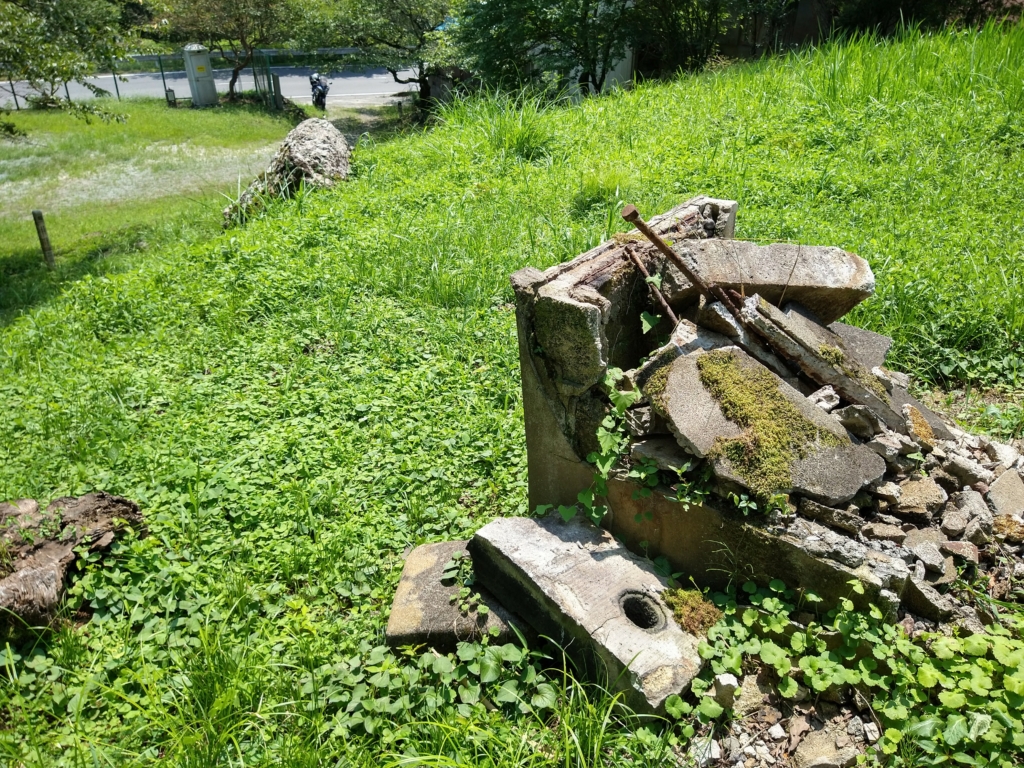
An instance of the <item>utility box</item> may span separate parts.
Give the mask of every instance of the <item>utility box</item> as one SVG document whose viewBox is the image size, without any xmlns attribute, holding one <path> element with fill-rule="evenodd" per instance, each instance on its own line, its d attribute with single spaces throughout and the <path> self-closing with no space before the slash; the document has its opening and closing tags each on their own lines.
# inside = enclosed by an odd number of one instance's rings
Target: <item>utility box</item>
<svg viewBox="0 0 1024 768">
<path fill-rule="evenodd" d="M 193 43 L 184 47 L 184 61 L 192 98 L 192 105 L 198 107 L 216 105 L 219 101 L 210 60 L 209 51 L 204 45 Z"/>
</svg>

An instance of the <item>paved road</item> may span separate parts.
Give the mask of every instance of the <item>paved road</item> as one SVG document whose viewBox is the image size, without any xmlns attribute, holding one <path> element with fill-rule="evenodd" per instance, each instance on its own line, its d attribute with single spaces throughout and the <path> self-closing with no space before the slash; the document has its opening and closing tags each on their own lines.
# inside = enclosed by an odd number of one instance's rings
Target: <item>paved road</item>
<svg viewBox="0 0 1024 768">
<path fill-rule="evenodd" d="M 396 83 L 387 70 L 368 70 L 355 72 L 349 71 L 332 73 L 327 76 L 332 83 L 328 98 L 328 104 L 354 106 L 392 103 L 416 86 Z M 309 76 L 313 69 L 301 67 L 274 67 L 272 71 L 279 75 L 283 96 L 299 103 L 311 103 Z M 160 72 L 125 75 L 129 81 L 116 83 L 122 96 L 145 96 L 163 98 L 164 87 Z M 180 97 L 189 97 L 189 88 L 185 72 L 166 72 L 166 84 Z M 213 70 L 219 93 L 227 93 L 231 70 Z M 94 98 L 90 92 L 76 83 L 67 85 L 72 101 Z M 94 84 L 115 94 L 113 75 L 90 78 Z M 237 89 L 254 89 L 252 70 L 247 69 L 242 72 Z M 21 83 L 15 83 L 16 89 L 20 95 L 29 89 Z M 12 101 L 6 93 L 0 91 L 0 100 Z M 403 78 L 412 73 L 399 73 Z"/>
</svg>

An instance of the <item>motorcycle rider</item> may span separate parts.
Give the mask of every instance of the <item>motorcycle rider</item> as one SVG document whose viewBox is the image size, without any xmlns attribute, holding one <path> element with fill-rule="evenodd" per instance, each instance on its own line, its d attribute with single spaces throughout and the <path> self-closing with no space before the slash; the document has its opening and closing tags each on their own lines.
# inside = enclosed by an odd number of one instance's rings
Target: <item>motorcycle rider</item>
<svg viewBox="0 0 1024 768">
<path fill-rule="evenodd" d="M 329 84 L 327 80 L 315 71 L 309 78 L 312 91 L 312 99 L 314 106 L 322 110 L 326 111 L 326 99 L 329 88 Z"/>
</svg>

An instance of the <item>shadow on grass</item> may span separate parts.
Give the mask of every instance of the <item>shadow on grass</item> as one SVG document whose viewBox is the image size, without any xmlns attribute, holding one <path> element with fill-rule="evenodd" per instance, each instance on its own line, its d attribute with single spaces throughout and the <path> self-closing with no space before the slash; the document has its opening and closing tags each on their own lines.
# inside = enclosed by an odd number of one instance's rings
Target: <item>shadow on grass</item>
<svg viewBox="0 0 1024 768">
<path fill-rule="evenodd" d="M 123 257 L 144 249 L 147 245 L 141 240 L 147 227 L 135 226 L 83 240 L 75 249 L 56 253 L 56 268 L 52 271 L 47 268 L 39 247 L 26 247 L 0 251 L 0 327 L 7 326 L 23 313 L 59 295 L 67 285 L 88 275 L 99 276 L 119 271 L 123 264 Z"/>
<path fill-rule="evenodd" d="M 362 136 L 370 135 L 375 143 L 383 143 L 399 137 L 411 129 L 423 127 L 413 104 L 405 104 L 400 111 L 397 106 L 380 106 L 344 107 L 328 117 L 329 121 L 342 133 L 350 147 L 354 147 Z"/>
</svg>

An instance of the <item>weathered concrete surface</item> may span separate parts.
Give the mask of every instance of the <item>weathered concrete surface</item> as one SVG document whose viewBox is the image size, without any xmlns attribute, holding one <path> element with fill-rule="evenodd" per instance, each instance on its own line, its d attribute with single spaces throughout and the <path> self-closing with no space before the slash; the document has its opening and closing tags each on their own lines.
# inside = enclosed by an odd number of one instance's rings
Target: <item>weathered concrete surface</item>
<svg viewBox="0 0 1024 768">
<path fill-rule="evenodd" d="M 750 294 L 756 293 L 773 303 L 785 298 L 799 303 L 809 309 L 826 324 L 835 321 L 874 292 L 874 278 L 868 262 L 853 254 L 834 247 L 775 244 L 764 246 L 742 241 L 709 239 L 705 240 L 688 240 L 672 245 L 676 252 L 695 261 L 704 280 Z M 662 287 L 671 303 L 695 297 L 697 291 L 673 265 L 669 265 Z"/>
<path fill-rule="evenodd" d="M 892 339 L 888 337 L 878 333 L 840 322 L 832 322 L 827 328 L 841 338 L 847 351 L 863 365 L 868 370 L 885 365 L 887 354 L 892 344 Z"/>
<path fill-rule="evenodd" d="M 427 645 L 441 652 L 452 652 L 460 641 L 476 641 L 486 634 L 498 643 L 515 642 L 517 638 L 512 626 L 516 621 L 484 587 L 473 587 L 480 594 L 481 604 L 489 608 L 485 616 L 475 612 L 463 615 L 453 598 L 458 592 L 461 585 L 443 582 L 442 573 L 455 552 L 465 553 L 467 541 L 459 540 L 421 545 L 409 552 L 393 601 L 385 635 L 387 644 L 393 648 L 409 645 Z"/>
<path fill-rule="evenodd" d="M 820 504 L 804 497 L 800 502 L 799 509 L 800 514 L 812 520 L 816 520 L 829 526 L 856 535 L 865 523 L 857 508 L 852 505 L 845 510 L 837 509 Z"/>
<path fill-rule="evenodd" d="M 895 410 L 888 394 L 872 373 L 847 351 L 841 337 L 803 315 L 806 310 L 792 302 L 788 303 L 785 311 L 780 310 L 757 295 L 753 295 L 744 302 L 742 313 L 748 323 L 773 346 L 795 362 L 806 375 L 821 385 L 831 385 L 842 398 L 852 403 L 866 406 L 892 430 L 902 432 L 906 429 L 903 415 Z M 826 359 L 823 352 L 826 348 L 832 350 L 838 361 Z"/>
<path fill-rule="evenodd" d="M 929 520 L 933 514 L 942 508 L 948 497 L 946 493 L 933 479 L 925 477 L 913 479 L 901 486 L 899 500 L 893 512 L 912 521 Z"/>
<path fill-rule="evenodd" d="M 99 492 L 76 498 L 65 497 L 54 500 L 42 513 L 35 501 L 24 499 L 11 503 L 0 504 L 0 544 L 5 552 L 7 563 L 0 563 L 0 632 L 6 628 L 16 632 L 22 626 L 48 622 L 56 613 L 76 557 L 75 548 L 86 545 L 91 551 L 105 551 L 123 529 L 131 527 L 144 531 L 138 505 L 127 499 Z"/>
<path fill-rule="evenodd" d="M 623 243 L 612 239 L 572 260 L 544 271 L 528 267 L 513 275 L 527 439 L 530 505 L 574 503 L 577 493 L 590 485 L 593 470 L 584 464 L 593 430 L 602 417 L 603 399 L 593 394 L 608 364 L 626 370 L 635 367 L 642 356 L 652 351 L 654 339 L 643 335 L 638 317 L 650 303 L 646 285 L 626 258 Z M 676 242 L 687 237 L 731 237 L 734 230 L 737 203 L 700 196 L 688 201 L 662 215 L 652 217 L 648 222 L 657 233 Z M 648 266 L 654 270 L 656 258 L 654 247 L 635 242 L 628 245 L 638 250 Z"/>
<path fill-rule="evenodd" d="M 1024 481 L 1016 471 L 1005 471 L 989 488 L 988 499 L 995 511 L 997 516 L 1012 515 L 1021 515 L 1024 511 Z"/>
<path fill-rule="evenodd" d="M 718 402 L 700 381 L 699 351 L 676 358 L 663 366 L 660 358 L 642 372 L 640 387 L 658 413 L 662 415 L 681 445 L 696 456 L 705 457 L 711 452 L 718 440 L 729 440 L 740 436 L 744 430 L 725 417 Z M 881 478 L 885 470 L 884 462 L 862 445 L 853 444 L 840 424 L 780 378 L 768 371 L 775 378 L 779 391 L 799 413 L 824 434 L 831 434 L 846 443 L 838 446 L 806 445 L 806 456 L 794 460 L 791 469 L 792 485 L 778 491 L 803 493 L 829 505 L 847 502 L 865 485 Z M 718 456 L 713 459 L 714 472 L 719 478 L 745 486 L 744 480 L 725 457 Z M 736 346 L 719 348 L 731 354 L 741 368 L 748 370 L 768 370 Z"/>
<path fill-rule="evenodd" d="M 816 546 L 817 542 L 808 540 L 819 527 L 808 521 L 796 521 L 806 527 L 779 536 L 752 524 L 738 513 L 718 509 L 710 503 L 685 505 L 666 497 L 667 489 L 658 489 L 647 499 L 633 499 L 634 484 L 623 477 L 613 475 L 609 482 L 609 512 L 602 524 L 634 551 L 647 551 L 650 557 L 664 555 L 676 570 L 691 575 L 700 586 L 725 589 L 738 563 L 742 565 L 744 577 L 765 585 L 777 578 L 789 584 L 809 585 L 824 599 L 833 603 L 849 595 L 848 580 L 859 577 L 866 587 L 865 594 L 851 596 L 860 608 L 866 609 L 871 602 L 880 605 L 887 601 L 878 593 L 884 589 L 900 595 L 909 572 L 902 561 L 868 550 L 861 565 L 853 567 L 821 555 Z M 845 539 L 859 548 L 856 541 Z"/>
<path fill-rule="evenodd" d="M 478 580 L 541 633 L 561 643 L 569 653 L 580 656 L 589 663 L 600 660 L 607 673 L 607 683 L 614 689 L 624 691 L 628 703 L 641 711 L 663 711 L 666 697 L 684 692 L 703 664 L 697 651 L 698 638 L 680 629 L 659 596 L 667 586 L 647 562 L 630 552 L 611 535 L 579 517 L 565 523 L 557 515 L 541 519 L 507 518 L 494 521 L 480 529 L 469 544 Z"/>
<path fill-rule="evenodd" d="M 640 389 L 663 418 L 681 445 L 697 457 L 703 458 L 710 452 L 717 439 L 731 439 L 740 436 L 743 430 L 725 417 L 717 400 L 709 393 L 701 382 L 697 359 L 699 355 L 678 356 L 664 365 L 660 358 L 655 365 L 644 369 Z"/>
</svg>

